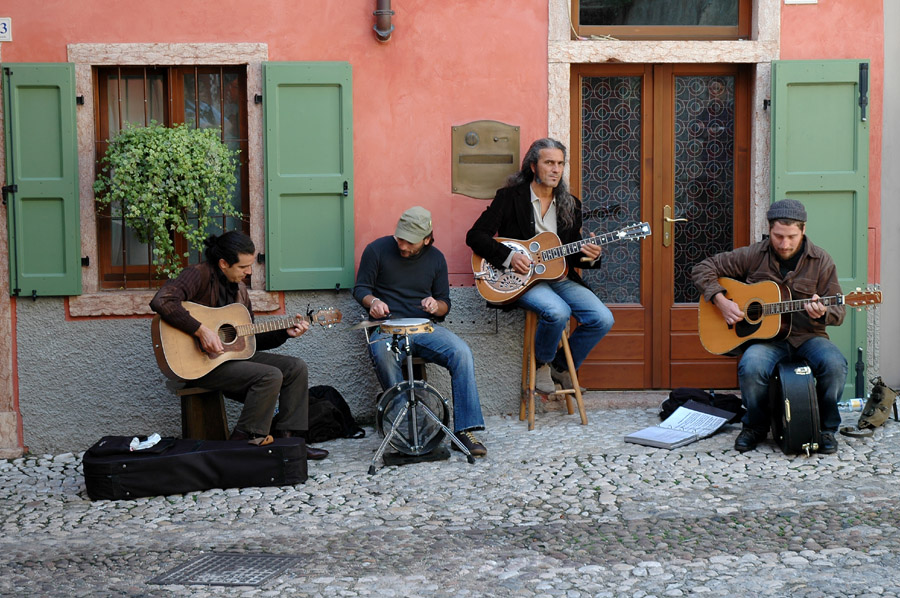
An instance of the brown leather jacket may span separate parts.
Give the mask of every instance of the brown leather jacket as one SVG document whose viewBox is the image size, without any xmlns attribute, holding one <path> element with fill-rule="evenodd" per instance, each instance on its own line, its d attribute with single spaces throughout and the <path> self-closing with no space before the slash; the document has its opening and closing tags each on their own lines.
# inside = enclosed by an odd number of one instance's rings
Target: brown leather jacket
<svg viewBox="0 0 900 598">
<path fill-rule="evenodd" d="M 219 307 L 221 281 L 212 266 L 205 262 L 184 269 L 177 278 L 168 280 L 158 291 L 150 303 L 151 309 L 159 314 L 164 321 L 188 334 L 194 334 L 202 323 L 189 314 L 180 304 L 184 301 L 189 301 L 210 307 Z M 257 333 L 257 350 L 266 350 L 282 345 L 289 337 L 284 330 Z M 241 281 L 237 286 L 236 302 L 245 305 L 253 320 L 253 313 L 248 288 Z"/>
<path fill-rule="evenodd" d="M 813 244 L 807 235 L 802 253 L 795 269 L 782 278 L 777 257 L 767 240 L 710 257 L 694 266 L 691 279 L 706 300 L 711 301 L 714 295 L 725 290 L 716 280 L 720 277 L 727 277 L 751 284 L 764 281 L 775 281 L 790 291 L 792 299 L 807 299 L 818 293 L 819 297 L 839 295 L 843 293 L 838 281 L 835 264 L 827 252 Z M 805 311 L 791 313 L 792 326 L 788 341 L 792 346 L 797 347 L 816 335 L 828 338 L 825 326 L 839 326 L 845 317 L 845 307 L 840 306 L 829 306 L 823 318 L 812 320 Z"/>
</svg>

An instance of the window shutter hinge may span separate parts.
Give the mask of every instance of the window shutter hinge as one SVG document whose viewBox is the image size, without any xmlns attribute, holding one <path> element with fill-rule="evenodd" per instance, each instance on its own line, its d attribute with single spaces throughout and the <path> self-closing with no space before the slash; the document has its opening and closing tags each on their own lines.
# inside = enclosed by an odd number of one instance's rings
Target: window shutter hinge
<svg viewBox="0 0 900 598">
<path fill-rule="evenodd" d="M 79 105 L 84 105 L 85 101 L 84 95 L 77 95 L 76 98 L 76 104 Z"/>
<path fill-rule="evenodd" d="M 768 109 L 771 103 L 771 100 L 767 98 L 763 100 L 763 109 L 766 110 Z"/>
<path fill-rule="evenodd" d="M 90 263 L 90 259 L 89 256 L 85 256 L 81 257 L 81 263 L 82 267 L 89 267 Z"/>
<path fill-rule="evenodd" d="M 263 253 L 258 253 L 256 259 L 257 263 L 262 264 L 266 263 L 265 262 L 265 254 Z"/>
<path fill-rule="evenodd" d="M 2 187 L 2 203 L 4 206 L 7 205 L 8 199 L 8 195 L 11 193 L 17 193 L 18 189 L 17 190 L 17 185 L 13 184 L 14 185 L 7 185 Z"/>
<path fill-rule="evenodd" d="M 263 100 L 263 95 L 261 94 L 255 94 L 254 97 L 254 103 L 257 104 L 262 104 Z"/>
</svg>

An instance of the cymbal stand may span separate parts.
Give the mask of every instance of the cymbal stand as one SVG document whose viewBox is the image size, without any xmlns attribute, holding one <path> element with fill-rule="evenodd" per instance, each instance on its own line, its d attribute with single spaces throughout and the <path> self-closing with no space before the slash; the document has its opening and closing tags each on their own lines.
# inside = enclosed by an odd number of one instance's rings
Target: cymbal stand
<svg viewBox="0 0 900 598">
<path fill-rule="evenodd" d="M 375 454 L 368 470 L 369 475 L 373 475 L 377 471 L 376 462 L 381 459 L 389 444 L 396 433 L 398 424 L 405 418 L 410 411 L 414 414 L 418 408 L 428 417 L 439 426 L 457 448 L 466 455 L 467 461 L 471 464 L 475 462 L 473 455 L 431 409 L 417 398 L 415 392 L 413 358 L 410 346 L 408 333 L 393 334 L 390 349 L 399 361 L 404 358 L 400 354 L 405 354 L 408 382 L 401 381 L 397 386 L 407 383 L 408 387 L 408 395 L 405 403 L 398 413 L 391 426 L 391 430 L 385 437 Z M 418 443 L 418 420 L 414 415 L 408 419 L 411 426 L 411 435 Z M 400 339 L 405 340 L 401 346 Z"/>
</svg>

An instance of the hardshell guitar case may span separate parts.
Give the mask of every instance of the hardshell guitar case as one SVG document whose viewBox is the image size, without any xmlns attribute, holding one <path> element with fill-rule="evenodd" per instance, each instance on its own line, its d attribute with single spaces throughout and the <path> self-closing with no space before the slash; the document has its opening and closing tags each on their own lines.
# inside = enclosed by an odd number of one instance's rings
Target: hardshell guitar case
<svg viewBox="0 0 900 598">
<path fill-rule="evenodd" d="M 773 438 L 785 454 L 810 454 L 818 449 L 820 442 L 820 422 L 815 380 L 810 365 L 803 360 L 778 363 L 770 380 L 769 391 Z"/>
<path fill-rule="evenodd" d="M 235 488 L 292 485 L 305 482 L 308 476 L 305 441 L 301 438 L 277 439 L 267 446 L 256 446 L 243 441 L 211 441 L 205 440 L 164 438 L 155 446 L 142 451 L 130 451 L 128 445 L 132 437 L 109 436 L 101 439 L 85 453 L 82 462 L 87 493 L 92 500 L 105 499 L 133 499 L 141 497 L 175 494 L 218 488 Z"/>
</svg>

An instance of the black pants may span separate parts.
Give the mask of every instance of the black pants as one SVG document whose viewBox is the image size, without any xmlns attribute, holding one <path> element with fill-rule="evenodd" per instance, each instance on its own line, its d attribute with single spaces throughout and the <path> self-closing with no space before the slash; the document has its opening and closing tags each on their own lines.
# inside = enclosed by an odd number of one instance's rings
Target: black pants
<svg viewBox="0 0 900 598">
<path fill-rule="evenodd" d="M 245 432 L 263 435 L 270 433 L 270 428 L 277 400 L 279 411 L 277 429 L 304 432 L 308 431 L 308 367 L 304 361 L 295 357 L 258 351 L 251 359 L 231 361 L 224 363 L 197 381 L 198 386 L 223 391 L 226 397 L 243 403 L 244 407 L 235 428 Z"/>
</svg>

